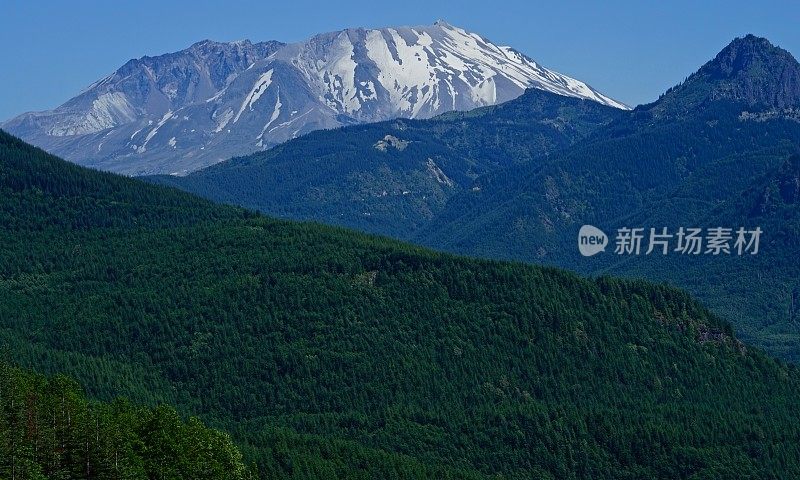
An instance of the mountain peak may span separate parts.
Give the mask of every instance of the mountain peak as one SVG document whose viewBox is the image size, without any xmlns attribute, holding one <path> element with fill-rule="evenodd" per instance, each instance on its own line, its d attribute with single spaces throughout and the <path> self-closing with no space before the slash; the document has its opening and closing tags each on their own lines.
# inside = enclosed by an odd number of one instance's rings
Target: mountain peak
<svg viewBox="0 0 800 480">
<path fill-rule="evenodd" d="M 734 39 L 711 60 L 705 64 L 682 84 L 672 88 L 655 103 L 641 107 L 659 117 L 671 117 L 680 116 L 703 109 L 711 102 L 724 101 L 736 103 L 750 110 L 781 110 L 800 106 L 800 64 L 789 52 L 773 45 L 768 39 L 751 34 Z"/>
<path fill-rule="evenodd" d="M 764 108 L 783 108 L 800 106 L 800 65 L 790 53 L 774 45 L 768 39 L 749 34 L 744 37 L 736 38 L 713 59 L 701 68 L 695 75 L 700 80 L 709 82 L 711 86 L 711 100 L 726 99 L 744 103 L 749 107 Z"/>
<path fill-rule="evenodd" d="M 127 174 L 183 173 L 230 158 L 259 151 L 314 130 L 332 128 L 356 122 L 370 122 L 399 118 L 428 118 L 454 110 L 463 111 L 515 99 L 530 87 L 564 96 L 586 99 L 621 109 L 628 108 L 578 80 L 546 68 L 509 47 L 494 44 L 486 38 L 439 20 L 434 25 L 373 29 L 355 28 L 319 34 L 305 41 L 293 44 L 203 41 L 179 52 L 132 61 L 60 108 L 47 112 L 20 116 L 2 125 L 8 130 L 70 160 Z"/>
<path fill-rule="evenodd" d="M 706 64 L 701 70 L 710 74 L 717 79 L 733 78 L 741 74 L 749 75 L 758 74 L 769 74 L 771 68 L 777 68 L 778 72 L 773 73 L 783 72 L 790 67 L 798 67 L 797 62 L 790 53 L 774 45 L 765 38 L 756 36 L 751 33 L 743 37 L 739 37 L 735 39 L 727 46 L 711 61 Z"/>
<path fill-rule="evenodd" d="M 776 48 L 767 38 L 758 36 L 752 33 L 748 33 L 742 37 L 735 37 L 723 50 L 723 52 L 730 49 L 743 48 L 755 48 L 772 49 Z"/>
<path fill-rule="evenodd" d="M 188 49 L 194 49 L 207 47 L 224 46 L 248 46 L 253 44 L 249 39 L 245 39 L 227 42 L 223 41 L 218 41 L 210 39 L 206 39 L 193 43 Z"/>
<path fill-rule="evenodd" d="M 203 39 L 192 44 L 189 48 L 198 48 L 207 46 L 211 45 L 215 45 L 221 43 L 214 40 L 208 39 Z"/>
</svg>

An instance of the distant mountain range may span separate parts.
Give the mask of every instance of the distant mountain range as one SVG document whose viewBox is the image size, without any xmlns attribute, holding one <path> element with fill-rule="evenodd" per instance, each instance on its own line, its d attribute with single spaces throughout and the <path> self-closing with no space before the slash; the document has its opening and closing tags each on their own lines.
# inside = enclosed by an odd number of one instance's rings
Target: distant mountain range
<svg viewBox="0 0 800 480">
<path fill-rule="evenodd" d="M 404 120 L 315 133 L 266 152 L 220 164 L 185 177 L 156 179 L 219 201 L 237 204 L 291 218 L 314 219 L 390 235 L 442 249 L 474 255 L 552 264 L 591 274 L 611 273 L 668 281 L 687 288 L 735 325 L 745 338 L 785 358 L 800 360 L 800 264 L 792 259 L 800 257 L 797 160 L 792 157 L 800 144 L 800 66 L 791 54 L 751 34 L 735 40 L 694 74 L 652 103 L 628 112 L 534 90 L 504 105 L 427 120 Z M 613 232 L 618 227 L 760 226 L 766 230 L 761 254 L 752 258 L 665 257 L 630 257 L 608 254 L 584 259 L 576 248 L 577 231 L 586 222 Z"/>
<path fill-rule="evenodd" d="M 351 29 L 318 35 L 304 42 L 288 44 L 272 41 L 263 43 L 202 41 L 181 52 L 133 60 L 53 111 L 25 113 L 3 124 L 2 128 L 34 144 L 81 165 L 132 175 L 163 173 L 182 174 L 234 157 L 259 151 L 315 130 L 395 118 L 426 118 L 454 110 L 467 110 L 515 99 L 528 87 L 624 109 L 628 107 L 602 94 L 582 82 L 545 68 L 509 46 L 499 46 L 476 34 L 440 21 L 430 26 L 371 29 Z"/>
</svg>

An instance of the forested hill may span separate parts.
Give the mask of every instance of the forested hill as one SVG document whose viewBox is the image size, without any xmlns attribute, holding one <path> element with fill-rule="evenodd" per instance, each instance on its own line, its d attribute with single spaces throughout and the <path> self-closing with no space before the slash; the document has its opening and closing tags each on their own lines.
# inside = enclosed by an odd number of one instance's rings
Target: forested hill
<svg viewBox="0 0 800 480">
<path fill-rule="evenodd" d="M 0 342 L 13 362 L 46 373 L 67 373 L 79 380 L 93 399 L 109 399 L 120 394 L 140 403 L 168 402 L 228 432 L 264 478 L 321 479 L 364 478 L 653 479 L 800 478 L 800 379 L 797 372 L 738 342 L 728 326 L 682 292 L 663 286 L 607 278 L 585 279 L 563 271 L 511 263 L 466 259 L 330 227 L 272 220 L 132 180 L 77 168 L 0 132 Z"/>
<path fill-rule="evenodd" d="M 241 209 L 213 207 L 212 203 L 174 190 L 131 181 L 123 176 L 86 169 L 47 154 L 0 130 L 0 144 L 3 166 L 0 177 L 4 200 L 0 206 L 0 214 L 6 229 L 39 230 L 62 228 L 82 230 L 98 228 L 175 227 L 192 225 L 200 222 L 243 216 Z"/>
<path fill-rule="evenodd" d="M 163 405 L 153 409 L 136 407 L 122 400 L 106 404 L 88 401 L 74 381 L 62 376 L 50 379 L 0 363 L 0 478 L 13 480 L 78 479 L 128 479 L 132 480 L 173 479 L 241 480 L 255 478 L 242 462 L 242 455 L 227 435 L 208 428 L 195 418 L 184 422 L 174 409 Z"/>
</svg>

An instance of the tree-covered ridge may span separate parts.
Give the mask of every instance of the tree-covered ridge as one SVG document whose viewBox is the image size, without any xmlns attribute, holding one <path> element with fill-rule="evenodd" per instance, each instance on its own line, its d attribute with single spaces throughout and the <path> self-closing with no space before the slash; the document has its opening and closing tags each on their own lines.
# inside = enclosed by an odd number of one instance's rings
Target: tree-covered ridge
<svg viewBox="0 0 800 480">
<path fill-rule="evenodd" d="M 448 250 L 500 258 L 534 261 L 569 268 L 585 274 L 610 274 L 666 281 L 687 289 L 735 325 L 741 336 L 776 355 L 796 362 L 800 357 L 800 330 L 788 314 L 800 271 L 798 262 L 789 261 L 800 254 L 800 244 L 794 234 L 800 224 L 797 208 L 758 209 L 741 201 L 755 190 L 765 193 L 764 185 L 779 181 L 782 167 L 800 146 L 800 124 L 791 118 L 779 117 L 761 121 L 741 120 L 740 115 L 748 106 L 723 100 L 708 104 L 689 117 L 644 127 L 638 124 L 647 112 L 607 128 L 608 138 L 594 138 L 553 156 L 545 165 L 529 165 L 484 176 L 477 181 L 479 188 L 453 198 L 441 214 L 415 237 L 418 242 Z M 761 227 L 765 233 L 764 246 L 756 258 L 719 258 L 679 256 L 638 256 L 599 255 L 590 259 L 581 257 L 575 246 L 578 229 L 585 224 L 594 225 L 613 235 L 619 227 L 669 228 L 673 233 L 680 227 Z"/>
<path fill-rule="evenodd" d="M 606 278 L 587 279 L 559 270 L 512 263 L 461 258 L 388 240 L 324 226 L 278 221 L 176 195 L 166 216 L 194 219 L 173 224 L 158 215 L 142 213 L 137 222 L 127 221 L 139 205 L 159 205 L 164 189 L 113 176 L 114 188 L 97 185 L 99 174 L 63 163 L 6 135 L 0 135 L 2 171 L 19 171 L 26 161 L 30 176 L 37 176 L 37 162 L 52 166 L 47 180 L 3 179 L 0 230 L 0 339 L 15 362 L 45 372 L 64 372 L 80 380 L 92 397 L 104 399 L 120 395 L 145 403 L 168 402 L 228 431 L 265 478 L 560 478 L 790 478 L 800 475 L 800 380 L 797 371 L 739 343 L 728 326 L 684 293 L 665 286 Z M 83 221 L 50 223 L 51 208 Z M 128 207 L 115 209 L 117 191 L 133 197 Z M 60 177 L 93 188 L 58 186 Z"/>
<path fill-rule="evenodd" d="M 184 177 L 164 176 L 151 178 L 156 182 L 180 187 L 216 201 L 237 204 L 280 217 L 317 220 L 405 238 L 436 215 L 453 195 L 470 187 L 475 177 L 502 167 L 513 165 L 565 148 L 621 115 L 623 111 L 593 102 L 531 89 L 518 98 L 500 105 L 481 108 L 468 112 L 453 112 L 428 120 L 402 119 L 339 129 L 313 132 L 264 152 L 230 160 Z"/>
<path fill-rule="evenodd" d="M 115 174 L 96 171 L 87 175 L 87 169 L 67 163 L 0 130 L 0 157 L 3 161 L 3 168 L 0 172 L 0 185 L 3 201 L 0 205 L 0 214 L 6 228 L 24 230 L 39 230 L 53 228 L 85 229 L 103 227 L 134 228 L 141 225 L 188 225 L 242 214 L 234 209 L 207 208 L 211 203 L 170 189 L 141 183 L 132 183 L 128 178 Z"/>
<path fill-rule="evenodd" d="M 165 406 L 150 408 L 137 407 L 120 400 L 109 403 L 89 402 L 75 381 L 63 376 L 49 378 L 0 363 L 0 478 L 15 480 L 76 479 L 140 479 L 144 480 L 167 479 L 246 479 L 255 478 L 242 461 L 242 455 L 227 435 L 208 428 L 195 418 L 184 421 L 173 408 Z"/>
<path fill-rule="evenodd" d="M 687 289 L 732 324 L 743 338 L 784 359 L 800 361 L 800 325 L 795 321 L 800 288 L 800 263 L 785 260 L 800 256 L 800 244 L 791 240 L 800 223 L 796 209 L 756 211 L 741 203 L 742 196 L 780 174 L 779 168 L 800 146 L 800 65 L 790 53 L 750 34 L 734 40 L 713 59 L 654 102 L 629 112 L 607 112 L 588 102 L 560 100 L 535 91 L 499 106 L 462 113 L 452 113 L 425 122 L 401 121 L 320 132 L 254 156 L 232 160 L 183 178 L 157 179 L 211 199 L 254 208 L 273 215 L 316 220 L 393 236 L 431 247 L 471 255 L 549 264 L 591 275 L 610 274 L 666 281 Z M 586 223 L 612 231 L 623 226 L 651 228 L 762 226 L 767 246 L 757 258 L 742 261 L 675 258 L 634 258 L 599 255 L 590 260 L 580 257 L 575 246 L 577 231 Z M 403 149 L 376 150 L 373 145 L 389 133 L 404 142 Z M 430 157 L 454 185 L 441 184 L 435 170 L 425 164 Z"/>
<path fill-rule="evenodd" d="M 680 84 L 672 88 L 656 102 L 639 108 L 640 112 L 655 118 L 680 118 L 706 106 L 713 101 L 723 100 L 740 103 L 754 109 L 793 109 L 800 105 L 800 65 L 790 52 L 772 44 L 769 40 L 749 34 L 743 37 L 735 39 L 706 64 Z"/>
<path fill-rule="evenodd" d="M 790 53 L 771 44 L 768 40 L 750 35 L 735 39 L 713 59 L 653 103 L 639 107 L 570 148 L 552 155 L 544 165 L 530 164 L 489 174 L 475 181 L 478 188 L 454 197 L 443 212 L 413 238 L 420 243 L 459 252 L 553 264 L 583 273 L 630 276 L 668 282 L 687 289 L 718 314 L 732 322 L 740 336 L 776 356 L 795 362 L 800 361 L 800 329 L 796 315 L 800 273 L 800 243 L 796 234 L 800 227 L 800 211 L 793 202 L 783 208 L 773 208 L 783 202 L 774 189 L 787 188 L 782 169 L 798 151 L 800 132 L 797 113 L 800 108 L 800 64 Z M 755 258 L 691 258 L 673 255 L 640 257 L 601 255 L 588 259 L 580 257 L 574 243 L 580 226 L 589 223 L 612 233 L 619 227 L 670 228 L 759 226 L 765 232 L 763 248 Z"/>
</svg>

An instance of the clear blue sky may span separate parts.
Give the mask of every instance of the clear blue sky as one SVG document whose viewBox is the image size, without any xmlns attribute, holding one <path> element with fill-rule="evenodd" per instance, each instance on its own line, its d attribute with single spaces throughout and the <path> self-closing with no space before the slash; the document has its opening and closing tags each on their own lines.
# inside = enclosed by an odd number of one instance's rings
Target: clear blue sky
<svg viewBox="0 0 800 480">
<path fill-rule="evenodd" d="M 650 101 L 695 70 L 737 36 L 753 33 L 767 38 L 800 57 L 800 1 L 646 1 L 576 2 L 553 0 L 546 2 L 492 0 L 452 2 L 405 0 L 338 1 L 310 2 L 305 0 L 208 2 L 200 0 L 164 1 L 139 0 L 134 2 L 87 1 L 7 0 L 0 11 L 0 121 L 26 111 L 53 108 L 132 58 L 177 51 L 201 39 L 228 40 L 240 39 L 298 41 L 317 33 L 351 27 L 372 27 L 428 24 L 440 18 L 484 36 L 497 43 L 511 45 L 544 65 L 584 81 L 612 97 L 632 105 Z"/>
</svg>

